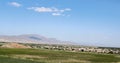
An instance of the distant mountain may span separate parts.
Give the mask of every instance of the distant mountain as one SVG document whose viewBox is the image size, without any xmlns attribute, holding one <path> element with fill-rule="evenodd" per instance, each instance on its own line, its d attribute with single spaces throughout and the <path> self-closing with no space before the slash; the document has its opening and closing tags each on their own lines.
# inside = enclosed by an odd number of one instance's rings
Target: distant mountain
<svg viewBox="0 0 120 63">
<path fill-rule="evenodd" d="M 74 45 L 74 43 L 67 41 L 61 41 L 54 38 L 48 38 L 40 35 L 32 34 L 27 34 L 25 35 L 12 36 L 2 35 L 0 37 L 0 42 L 12 42 L 25 43 L 29 43 L 42 44 L 61 44 L 70 45 Z"/>
</svg>

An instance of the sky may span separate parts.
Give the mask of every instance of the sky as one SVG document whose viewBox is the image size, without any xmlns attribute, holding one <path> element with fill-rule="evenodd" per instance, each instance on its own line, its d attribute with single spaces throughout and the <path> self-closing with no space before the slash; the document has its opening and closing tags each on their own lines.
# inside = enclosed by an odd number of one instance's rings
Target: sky
<svg viewBox="0 0 120 63">
<path fill-rule="evenodd" d="M 107 47 L 120 47 L 120 0 L 0 0 L 0 35 L 12 35 L 31 34 L 37 34 L 52 38 L 56 38 L 60 40 L 66 41 L 70 41 L 81 44 L 82 45 L 104 46 Z"/>
</svg>

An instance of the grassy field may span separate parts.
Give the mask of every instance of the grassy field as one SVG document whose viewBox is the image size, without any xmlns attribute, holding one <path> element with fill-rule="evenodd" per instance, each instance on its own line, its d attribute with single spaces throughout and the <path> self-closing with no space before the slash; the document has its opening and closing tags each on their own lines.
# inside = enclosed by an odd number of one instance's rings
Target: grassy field
<svg viewBox="0 0 120 63">
<path fill-rule="evenodd" d="M 120 55 L 101 54 L 89 53 L 75 52 L 59 51 L 46 50 L 42 49 L 14 49 L 4 48 L 0 48 L 0 63 L 119 63 L 120 61 Z"/>
</svg>

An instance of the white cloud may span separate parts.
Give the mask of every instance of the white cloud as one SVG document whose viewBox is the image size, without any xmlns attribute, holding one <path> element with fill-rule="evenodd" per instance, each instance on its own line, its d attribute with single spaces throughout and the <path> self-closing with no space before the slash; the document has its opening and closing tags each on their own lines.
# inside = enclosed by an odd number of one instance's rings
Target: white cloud
<svg viewBox="0 0 120 63">
<path fill-rule="evenodd" d="M 53 7 L 31 7 L 27 9 L 32 10 L 36 12 L 45 13 L 45 12 L 50 13 L 54 16 L 59 16 L 64 14 L 62 13 L 65 13 L 67 11 L 71 11 L 71 9 L 70 8 L 60 9 Z"/>
<path fill-rule="evenodd" d="M 20 7 L 22 5 L 16 2 L 10 2 L 9 4 L 16 7 Z"/>
<path fill-rule="evenodd" d="M 33 10 L 37 12 L 52 12 L 54 11 L 50 8 L 40 7 L 32 7 L 27 9 Z"/>
<path fill-rule="evenodd" d="M 53 16 L 59 16 L 63 14 L 60 13 L 52 13 Z"/>
</svg>

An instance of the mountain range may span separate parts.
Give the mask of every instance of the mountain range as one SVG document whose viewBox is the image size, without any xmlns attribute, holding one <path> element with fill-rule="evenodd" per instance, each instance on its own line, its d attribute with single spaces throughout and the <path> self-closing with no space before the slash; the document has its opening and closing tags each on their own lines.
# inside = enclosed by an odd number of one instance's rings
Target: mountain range
<svg viewBox="0 0 120 63">
<path fill-rule="evenodd" d="M 40 35 L 34 34 L 26 34 L 24 35 L 14 35 L 10 36 L 6 35 L 0 35 L 0 42 L 12 42 L 25 43 L 29 43 L 42 44 L 61 44 L 70 45 L 74 45 L 75 43 L 68 41 L 64 41 L 58 40 L 54 38 L 48 38 Z"/>
</svg>

